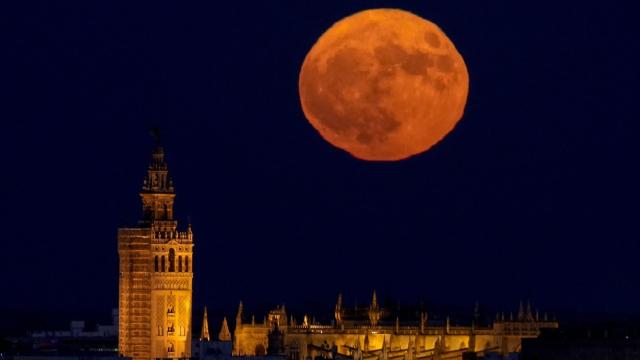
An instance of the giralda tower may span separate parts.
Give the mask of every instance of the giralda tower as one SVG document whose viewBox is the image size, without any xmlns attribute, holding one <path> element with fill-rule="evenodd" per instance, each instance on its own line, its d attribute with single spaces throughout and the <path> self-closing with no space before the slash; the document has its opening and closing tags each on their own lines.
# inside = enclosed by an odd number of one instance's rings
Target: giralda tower
<svg viewBox="0 0 640 360">
<path fill-rule="evenodd" d="M 192 285 L 193 271 L 193 235 L 189 224 L 186 231 L 177 231 L 178 224 L 173 215 L 173 207 L 175 195 L 173 184 L 168 172 L 163 149 L 158 146 L 154 151 L 141 192 L 142 208 L 142 218 L 136 227 L 122 228 L 118 229 L 118 246 L 120 275 L 119 280 L 119 352 L 122 356 L 131 357 L 135 360 L 190 358 L 191 354 Z"/>
</svg>

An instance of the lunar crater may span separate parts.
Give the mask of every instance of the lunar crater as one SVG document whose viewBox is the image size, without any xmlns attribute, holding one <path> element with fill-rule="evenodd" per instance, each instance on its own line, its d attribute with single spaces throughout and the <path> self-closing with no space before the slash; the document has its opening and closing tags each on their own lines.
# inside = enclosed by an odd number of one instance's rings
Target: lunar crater
<svg viewBox="0 0 640 360">
<path fill-rule="evenodd" d="M 431 47 L 435 48 L 439 48 L 441 44 L 439 36 L 435 33 L 431 31 L 427 31 L 424 35 L 424 39 Z"/>
</svg>

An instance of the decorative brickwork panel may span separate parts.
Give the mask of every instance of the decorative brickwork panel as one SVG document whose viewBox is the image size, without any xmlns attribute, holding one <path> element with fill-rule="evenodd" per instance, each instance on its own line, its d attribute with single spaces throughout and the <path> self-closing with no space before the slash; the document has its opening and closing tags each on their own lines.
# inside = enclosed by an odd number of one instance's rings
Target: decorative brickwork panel
<svg viewBox="0 0 640 360">
<path fill-rule="evenodd" d="M 191 283 L 190 279 L 185 278 L 183 279 L 154 279 L 153 290 L 191 290 Z"/>
<path fill-rule="evenodd" d="M 187 325 L 186 320 L 188 315 L 186 310 L 185 297 L 186 296 L 180 296 L 178 297 L 179 311 L 178 324 L 180 331 L 179 335 L 183 336 L 184 335 L 184 329 L 185 329 Z"/>
<path fill-rule="evenodd" d="M 169 272 L 166 257 L 170 248 L 176 248 L 180 255 L 192 257 L 193 238 L 190 226 L 185 233 L 177 230 L 178 223 L 173 217 L 173 203 L 175 195 L 162 148 L 157 148 L 149 165 L 141 194 L 142 199 L 143 217 L 138 227 L 118 229 L 119 279 L 119 355 L 137 360 L 149 360 L 159 358 L 190 358 L 190 317 L 192 273 L 178 272 Z M 172 291 L 181 292 L 181 298 L 177 300 Z M 178 330 L 178 321 L 185 326 L 185 331 Z M 158 256 L 157 270 L 155 260 Z M 183 334 L 177 339 L 178 332 Z"/>
</svg>

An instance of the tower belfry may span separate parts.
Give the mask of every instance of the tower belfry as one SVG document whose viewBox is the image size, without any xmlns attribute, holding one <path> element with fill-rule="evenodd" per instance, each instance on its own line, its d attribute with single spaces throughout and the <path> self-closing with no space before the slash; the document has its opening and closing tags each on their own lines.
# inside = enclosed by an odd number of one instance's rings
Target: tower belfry
<svg viewBox="0 0 640 360">
<path fill-rule="evenodd" d="M 168 169 L 163 148 L 158 145 L 153 152 L 140 194 L 142 205 L 142 217 L 135 227 L 119 228 L 118 233 L 118 249 L 120 261 L 119 300 L 119 354 L 137 360 L 186 358 L 191 356 L 191 338 L 193 259 L 193 234 L 190 226 L 184 231 L 178 231 L 178 222 L 174 217 L 173 208 L 175 196 L 174 188 Z"/>
<path fill-rule="evenodd" d="M 164 157 L 164 149 L 158 145 L 152 155 L 152 160 L 149 164 L 140 195 L 143 207 L 143 218 L 140 222 L 148 224 L 154 221 L 164 223 L 168 222 L 171 223 L 173 219 L 173 207 L 175 195 L 174 191 L 173 182 L 169 174 L 168 167 Z"/>
</svg>

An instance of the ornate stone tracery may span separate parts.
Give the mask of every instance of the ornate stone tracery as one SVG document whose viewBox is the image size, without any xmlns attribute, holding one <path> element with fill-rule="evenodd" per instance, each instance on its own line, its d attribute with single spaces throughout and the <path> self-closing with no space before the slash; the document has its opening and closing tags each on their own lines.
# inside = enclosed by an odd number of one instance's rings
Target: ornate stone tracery
<svg viewBox="0 0 640 360">
<path fill-rule="evenodd" d="M 162 148 L 158 146 L 153 154 L 151 163 L 148 168 L 141 193 L 142 207 L 142 219 L 137 227 L 118 229 L 118 246 L 120 259 L 119 314 L 119 354 L 136 360 L 147 360 L 159 358 L 188 358 L 191 354 L 191 316 L 192 280 L 193 275 L 188 259 L 192 257 L 193 234 L 190 226 L 184 231 L 177 231 L 178 223 L 173 216 L 173 207 L 175 195 L 172 181 L 169 175 Z M 184 265 L 179 259 L 185 259 Z"/>
</svg>

